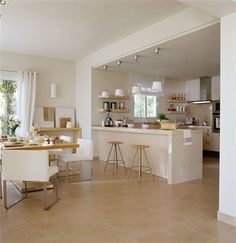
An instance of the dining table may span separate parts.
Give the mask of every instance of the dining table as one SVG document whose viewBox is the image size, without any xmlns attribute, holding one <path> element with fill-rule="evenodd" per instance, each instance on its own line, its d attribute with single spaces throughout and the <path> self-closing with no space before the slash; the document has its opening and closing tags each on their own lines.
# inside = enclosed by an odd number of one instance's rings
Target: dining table
<svg viewBox="0 0 236 243">
<path fill-rule="evenodd" d="M 70 149 L 74 150 L 80 146 L 79 144 L 75 143 L 67 143 L 67 142 L 52 144 L 45 144 L 47 143 L 39 144 L 15 143 L 5 143 L 0 141 L 0 149 L 3 150 L 47 150 L 51 152 L 50 157 L 53 152 L 53 150 L 58 151 L 56 150 Z M 37 182 L 27 182 L 27 191 L 29 192 L 41 190 L 43 189 L 42 184 L 43 183 Z M 22 182 L 21 181 L 13 182 L 13 183 L 19 191 L 24 192 L 24 186 Z M 52 188 L 52 183 L 48 184 L 48 188 Z M 0 199 L 1 197 L 2 191 L 1 189 L 3 188 L 0 188 Z M 0 174 L 0 178 L 1 180 L 1 176 Z M 0 172 L 1 174 L 1 169 Z"/>
</svg>

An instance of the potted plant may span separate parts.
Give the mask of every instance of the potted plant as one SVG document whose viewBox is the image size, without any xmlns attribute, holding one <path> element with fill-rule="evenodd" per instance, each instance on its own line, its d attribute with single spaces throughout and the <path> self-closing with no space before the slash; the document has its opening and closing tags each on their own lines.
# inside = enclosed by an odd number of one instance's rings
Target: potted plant
<svg viewBox="0 0 236 243">
<path fill-rule="evenodd" d="M 15 135 L 16 130 L 21 124 L 21 123 L 16 117 L 12 116 L 9 118 L 8 126 L 9 130 L 9 134 L 11 137 L 15 137 L 16 133 Z"/>
<path fill-rule="evenodd" d="M 157 122 L 169 122 L 169 119 L 164 115 L 166 114 L 160 113 L 159 114 L 157 118 Z"/>
</svg>

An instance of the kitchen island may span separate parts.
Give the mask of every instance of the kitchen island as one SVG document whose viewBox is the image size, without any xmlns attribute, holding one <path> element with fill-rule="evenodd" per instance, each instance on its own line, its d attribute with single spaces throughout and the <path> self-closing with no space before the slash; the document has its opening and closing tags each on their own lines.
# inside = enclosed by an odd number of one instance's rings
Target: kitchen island
<svg viewBox="0 0 236 243">
<path fill-rule="evenodd" d="M 108 153 L 110 148 L 106 141 L 113 140 L 119 140 L 125 142 L 121 147 L 126 164 L 127 167 L 130 167 L 133 158 L 134 148 L 132 145 L 137 144 L 141 144 L 150 145 L 148 153 L 154 175 L 162 177 L 167 179 L 168 184 L 172 184 L 184 182 L 202 178 L 202 161 L 203 133 L 201 129 L 191 129 L 192 141 L 192 145 L 185 145 L 184 138 L 184 129 L 169 130 L 153 129 L 129 128 L 107 127 L 92 126 L 92 134 L 94 142 L 94 156 L 98 156 L 100 160 L 106 161 Z"/>
</svg>

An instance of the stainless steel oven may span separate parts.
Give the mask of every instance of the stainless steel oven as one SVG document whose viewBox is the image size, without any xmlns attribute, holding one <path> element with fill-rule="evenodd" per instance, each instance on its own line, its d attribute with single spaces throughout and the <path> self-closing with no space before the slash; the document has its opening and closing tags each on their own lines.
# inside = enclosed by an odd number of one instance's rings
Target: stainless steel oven
<svg viewBox="0 0 236 243">
<path fill-rule="evenodd" d="M 212 102 L 213 108 L 213 115 L 216 114 L 220 114 L 220 101 L 214 101 Z"/>
<path fill-rule="evenodd" d="M 213 132 L 220 132 L 220 114 L 213 114 Z"/>
</svg>

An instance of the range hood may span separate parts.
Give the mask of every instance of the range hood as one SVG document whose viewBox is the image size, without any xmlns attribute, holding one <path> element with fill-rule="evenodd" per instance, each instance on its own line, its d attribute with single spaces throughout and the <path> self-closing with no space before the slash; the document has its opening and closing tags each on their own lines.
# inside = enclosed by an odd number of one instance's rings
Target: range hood
<svg viewBox="0 0 236 243">
<path fill-rule="evenodd" d="M 200 98 L 199 100 L 191 101 L 189 102 L 191 103 L 200 104 L 204 104 L 211 103 L 211 77 L 207 76 L 205 77 L 200 77 L 200 88 L 199 95 L 200 93 Z"/>
</svg>

